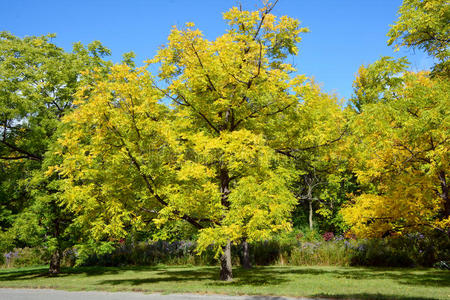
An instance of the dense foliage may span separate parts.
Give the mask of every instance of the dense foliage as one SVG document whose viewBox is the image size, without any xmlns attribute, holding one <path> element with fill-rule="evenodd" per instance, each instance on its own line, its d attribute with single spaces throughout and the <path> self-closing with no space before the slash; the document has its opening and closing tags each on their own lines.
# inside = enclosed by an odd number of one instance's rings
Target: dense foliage
<svg viewBox="0 0 450 300">
<path fill-rule="evenodd" d="M 298 53 L 302 34 L 308 32 L 297 20 L 271 14 L 276 2 L 253 12 L 234 7 L 223 15 L 228 26 L 226 33 L 210 41 L 192 23 L 172 28 L 166 44 L 142 67 L 136 67 L 132 53 L 125 54 L 123 62 L 115 65 L 102 59 L 110 52 L 98 42 L 87 45 L 75 44 L 72 52 L 67 52 L 52 43 L 53 35 L 19 38 L 3 31 L 0 36 L 0 251 L 5 253 L 6 265 L 50 260 L 50 273 L 58 273 L 61 261 L 68 264 L 148 264 L 160 262 L 209 263 L 219 259 L 221 267 L 220 279 L 231 280 L 233 262 L 245 265 L 273 263 L 347 265 L 429 265 L 448 259 L 448 239 L 450 234 L 449 163 L 449 118 L 448 27 L 449 5 L 445 0 L 404 0 L 398 21 L 389 30 L 389 44 L 422 49 L 437 61 L 431 71 L 409 72 L 407 60 L 384 57 L 370 65 L 360 67 L 354 83 L 354 94 L 348 103 L 322 91 L 317 83 L 294 68 L 289 59 Z M 160 68 L 154 75 L 148 71 L 154 65 Z M 27 255 L 40 258 L 26 260 Z"/>
</svg>

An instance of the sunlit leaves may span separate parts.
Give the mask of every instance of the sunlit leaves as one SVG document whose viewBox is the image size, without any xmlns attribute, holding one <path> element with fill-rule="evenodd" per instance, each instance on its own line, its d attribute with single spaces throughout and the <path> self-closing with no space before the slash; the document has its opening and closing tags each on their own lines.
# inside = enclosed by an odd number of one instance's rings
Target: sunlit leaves
<svg viewBox="0 0 450 300">
<path fill-rule="evenodd" d="M 358 143 L 357 158 L 353 161 L 356 165 L 356 172 L 361 183 L 366 184 L 372 183 L 376 185 L 376 194 L 363 194 L 355 198 L 355 204 L 343 210 L 346 219 L 360 235 L 379 236 L 391 231 L 401 232 L 437 228 L 441 230 L 448 230 L 449 209 L 446 178 L 449 167 L 449 127 L 450 121 L 447 109 L 450 104 L 448 93 L 450 89 L 448 81 L 439 77 L 431 79 L 426 72 L 413 73 L 396 69 L 395 64 L 381 60 L 374 65 L 363 69 L 364 81 L 358 80 L 357 101 L 361 103 L 360 114 L 356 116 L 353 123 L 354 137 Z M 386 63 L 383 67 L 390 72 L 396 83 L 388 87 L 384 81 L 377 81 L 378 72 L 365 72 L 381 64 Z M 364 97 L 370 94 L 373 100 L 366 101 Z M 387 80 L 392 81 L 388 76 Z"/>
</svg>

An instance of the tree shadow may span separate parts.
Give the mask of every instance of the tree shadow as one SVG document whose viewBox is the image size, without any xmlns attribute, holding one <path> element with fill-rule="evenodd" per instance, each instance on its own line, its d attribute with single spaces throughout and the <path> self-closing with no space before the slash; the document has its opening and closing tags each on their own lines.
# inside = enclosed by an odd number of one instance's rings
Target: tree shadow
<svg viewBox="0 0 450 300">
<path fill-rule="evenodd" d="M 165 268 L 164 267 L 156 266 L 132 266 L 110 267 L 100 267 L 94 266 L 96 267 L 86 267 L 64 268 L 60 274 L 65 276 L 73 274 L 83 274 L 86 276 L 115 275 L 125 271 L 157 271 Z"/>
<path fill-rule="evenodd" d="M 413 297 L 409 296 L 389 295 L 378 294 L 364 293 L 355 293 L 353 294 L 318 294 L 311 296 L 315 299 L 356 299 L 379 300 L 394 300 L 392 299 L 399 300 L 437 300 L 440 298 L 426 297 Z"/>
<path fill-rule="evenodd" d="M 176 269 L 162 269 L 152 274 L 152 278 L 137 278 L 115 279 L 99 281 L 99 284 L 110 285 L 131 285 L 136 286 L 146 284 L 153 284 L 161 282 L 200 282 L 204 281 L 206 286 L 213 286 L 217 287 L 222 286 L 250 286 L 277 285 L 289 281 L 289 280 L 285 278 L 286 272 L 281 272 L 273 268 L 259 267 L 249 270 L 241 268 L 236 268 L 233 270 L 234 280 L 230 282 L 219 281 L 219 267 L 203 267 L 198 269 L 188 269 L 184 270 Z M 310 272 L 315 272 L 318 270 L 310 270 Z"/>
<path fill-rule="evenodd" d="M 130 286 L 138 287 L 142 285 L 169 282 L 198 282 L 210 287 L 241 286 L 274 286 L 299 280 L 304 276 L 327 276 L 330 280 L 342 278 L 354 280 L 381 279 L 391 280 L 399 284 L 414 286 L 437 287 L 450 287 L 450 272 L 436 270 L 432 271 L 416 269 L 411 270 L 394 268 L 335 268 L 293 267 L 278 267 L 274 266 L 264 267 L 258 267 L 248 270 L 236 267 L 233 271 L 235 280 L 231 282 L 224 282 L 219 280 L 219 267 L 181 267 L 176 268 L 163 266 L 131 266 L 126 267 L 89 267 L 63 268 L 61 274 L 55 278 L 81 274 L 85 276 L 118 275 L 127 270 L 135 272 L 146 271 L 150 272 L 148 277 L 144 278 L 138 274 L 131 274 L 125 278 L 100 279 L 96 284 L 100 285 L 125 286 Z M 49 277 L 48 268 L 43 267 L 33 269 L 0 271 L 0 281 L 30 280 L 42 277 Z M 390 296 L 379 294 L 362 294 L 318 294 L 313 297 L 344 299 L 386 299 L 417 300 L 422 298 L 399 296 Z M 267 300 L 275 298 L 259 296 L 247 299 Z"/>
<path fill-rule="evenodd" d="M 148 278 L 137 278 L 117 279 L 105 280 L 99 281 L 99 284 L 106 285 L 131 285 L 136 286 L 146 284 L 153 284 L 161 282 L 168 282 L 203 281 L 214 280 L 218 280 L 217 269 L 209 267 L 203 267 L 205 268 L 195 269 L 181 270 L 177 269 L 173 270 L 169 269 L 153 269 L 152 277 Z"/>
<path fill-rule="evenodd" d="M 0 272 L 0 281 L 9 281 L 22 280 L 26 280 L 35 278 L 49 276 L 50 278 L 48 271 L 48 267 L 43 267 L 41 268 L 30 269 L 22 270 L 17 270 L 17 269 L 10 271 L 4 271 Z"/>
<path fill-rule="evenodd" d="M 23 269 L 25 270 L 16 269 L 9 271 L 4 269 L 0 274 L 0 281 L 6 281 L 29 280 L 35 278 L 58 278 L 70 276 L 70 275 L 83 274 L 86 276 L 113 275 L 128 270 L 138 271 L 141 270 L 147 270 L 149 271 L 158 270 L 159 267 L 149 266 L 147 267 L 90 267 L 62 268 L 60 273 L 56 275 L 51 275 L 48 271 L 48 267 L 41 267 L 30 269 Z"/>
<path fill-rule="evenodd" d="M 340 268 L 337 270 L 332 270 L 312 268 L 287 268 L 283 270 L 284 267 L 258 267 L 258 273 L 274 276 L 286 274 L 307 275 L 328 275 L 332 277 L 349 279 L 354 280 L 381 279 L 386 279 L 398 282 L 397 283 L 406 285 L 440 287 L 450 287 L 450 271 L 445 271 L 433 270 L 433 272 L 426 272 L 428 269 L 415 269 L 411 270 L 406 268 L 398 268 L 356 267 Z M 250 269 L 250 276 L 255 276 Z"/>
<path fill-rule="evenodd" d="M 340 270 L 335 272 L 337 277 L 355 280 L 364 279 L 389 279 L 405 285 L 441 287 L 450 287 L 450 272 L 446 271 L 421 272 L 417 269 L 414 270 L 393 268 L 376 268 L 352 269 L 348 269 Z M 426 269 L 422 270 L 426 271 Z"/>
</svg>

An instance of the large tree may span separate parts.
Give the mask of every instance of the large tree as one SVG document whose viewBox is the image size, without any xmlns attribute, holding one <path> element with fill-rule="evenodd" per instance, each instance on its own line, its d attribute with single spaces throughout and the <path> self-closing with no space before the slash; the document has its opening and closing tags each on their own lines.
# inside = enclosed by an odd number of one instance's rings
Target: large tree
<svg viewBox="0 0 450 300">
<path fill-rule="evenodd" d="M 388 34 L 390 44 L 395 42 L 405 46 L 422 49 L 438 60 L 431 72 L 407 72 L 408 61 L 404 58 L 396 60 L 385 56 L 371 65 L 361 67 L 354 83 L 355 95 L 352 101 L 358 113 L 353 120 L 355 158 L 353 162 L 360 182 L 372 186 L 366 192 L 355 198 L 355 204 L 343 210 L 344 217 L 358 234 L 368 236 L 382 236 L 393 232 L 416 231 L 424 231 L 430 228 L 450 234 L 450 207 L 448 174 L 450 141 L 449 132 L 450 119 L 448 114 L 450 85 L 448 79 L 448 54 L 449 8 L 448 1 L 440 0 L 404 0 L 399 10 L 399 19 L 392 27 Z"/>
<path fill-rule="evenodd" d="M 291 78 L 289 74 L 295 69 L 284 60 L 290 55 L 298 53 L 296 44 L 300 41 L 299 34 L 308 30 L 299 27 L 299 21 L 286 17 L 276 18 L 271 12 L 273 4 L 254 12 L 233 8 L 223 15 L 229 26 L 228 32 L 213 41 L 208 40 L 189 22 L 184 29 L 173 28 L 168 42 L 149 63 L 160 63 L 159 83 L 143 69 L 135 69 L 125 65 L 114 66 L 106 80 L 99 76 L 93 85 L 87 85 L 78 92 L 77 109 L 66 118 L 67 130 L 61 141 L 64 160 L 60 167 L 60 173 L 66 177 L 65 192 L 66 203 L 78 214 L 77 220 L 99 240 L 106 242 L 113 236 L 125 235 L 131 227 L 141 228 L 151 220 L 160 225 L 175 220 L 184 220 L 199 230 L 198 250 L 202 251 L 211 246 L 215 247 L 221 262 L 220 279 L 228 280 L 232 279 L 230 244 L 244 240 L 249 242 L 269 238 L 273 233 L 290 228 L 289 215 L 296 201 L 288 187 L 289 174 L 283 166 L 284 156 L 277 153 L 275 146 L 281 144 L 275 141 L 285 135 L 285 124 L 300 104 L 300 87 L 305 79 L 301 76 Z M 163 101 L 170 101 L 172 107 L 168 108 Z"/>
<path fill-rule="evenodd" d="M 384 58 L 372 65 L 361 68 L 355 84 L 356 90 L 355 104 L 360 107 L 360 113 L 354 118 L 352 126 L 354 134 L 356 154 L 354 158 L 355 170 L 361 183 L 374 185 L 374 190 L 356 197 L 354 204 L 343 211 L 346 220 L 352 225 L 355 232 L 364 236 L 382 236 L 392 232 L 421 231 L 432 228 L 447 232 L 450 227 L 450 201 L 448 191 L 449 148 L 450 144 L 449 129 L 450 120 L 448 110 L 450 103 L 448 95 L 450 89 L 449 82 L 442 77 L 430 78 L 427 72 L 412 73 L 404 70 L 404 62 Z M 391 70 L 388 85 L 383 77 L 387 70 Z"/>
<path fill-rule="evenodd" d="M 54 145 L 61 118 L 73 108 L 73 95 L 81 81 L 81 70 L 104 67 L 102 56 L 110 52 L 97 41 L 85 48 L 79 43 L 75 44 L 73 52 L 67 52 L 50 42 L 54 35 L 19 38 L 3 31 L 0 35 L 0 161 L 2 170 L 8 170 L 10 176 L 2 179 L 2 192 L 9 195 L 2 197 L 2 204 L 11 212 L 1 228 L 9 242 L 1 246 L 13 246 L 18 242 L 23 245 L 36 246 L 46 246 L 52 254 L 50 273 L 58 273 L 61 253 L 64 247 L 64 232 L 70 222 L 70 216 L 59 206 L 57 178 L 47 175 L 47 168 L 56 162 L 51 150 Z M 11 186 L 16 190 L 10 194 Z"/>
<path fill-rule="evenodd" d="M 286 115 L 273 122 L 277 128 L 284 128 L 284 133 L 271 141 L 277 152 L 289 158 L 287 162 L 292 176 L 291 188 L 299 202 L 293 217 L 297 220 L 295 225 L 300 226 L 307 224 L 301 222 L 302 215 L 307 215 L 307 222 L 312 230 L 314 223 L 314 214 L 321 219 L 321 228 L 330 230 L 339 227 L 337 219 L 340 206 L 345 199 L 348 188 L 344 187 L 350 174 L 347 167 L 346 143 L 348 135 L 347 123 L 351 111 L 343 108 L 342 102 L 336 96 L 324 93 L 316 83 L 308 82 L 296 88 L 301 98 L 300 103 Z M 319 225 L 318 221 L 315 225 Z"/>
</svg>

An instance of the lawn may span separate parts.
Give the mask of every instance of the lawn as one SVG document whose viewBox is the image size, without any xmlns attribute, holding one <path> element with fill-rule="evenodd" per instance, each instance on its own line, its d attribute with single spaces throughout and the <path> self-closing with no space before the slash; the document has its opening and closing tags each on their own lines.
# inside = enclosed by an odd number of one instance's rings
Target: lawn
<svg viewBox="0 0 450 300">
<path fill-rule="evenodd" d="M 150 292 L 179 293 L 183 292 L 196 293 L 212 293 L 236 295 L 273 295 L 362 299 L 450 299 L 450 272 L 431 269 L 392 269 L 370 268 L 340 267 L 285 267 L 281 266 L 257 267 L 251 270 L 246 270 L 238 268 L 234 270 L 234 282 L 222 282 L 218 280 L 218 267 L 196 267 L 154 266 L 150 267 L 88 267 L 69 269 L 64 269 L 59 277 L 48 277 L 45 267 L 0 270 L 0 287 L 21 288 L 51 288 L 69 290 L 141 291 Z"/>
</svg>

